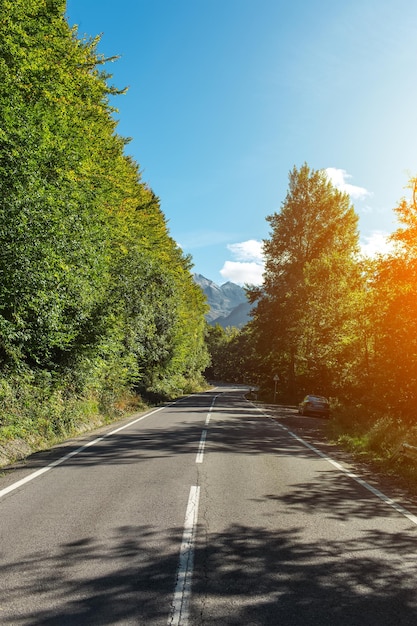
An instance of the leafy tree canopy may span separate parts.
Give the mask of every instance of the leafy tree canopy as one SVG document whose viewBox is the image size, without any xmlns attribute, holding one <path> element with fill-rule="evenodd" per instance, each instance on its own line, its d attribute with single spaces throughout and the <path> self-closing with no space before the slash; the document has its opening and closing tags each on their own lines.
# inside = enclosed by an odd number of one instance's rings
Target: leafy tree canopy
<svg viewBox="0 0 417 626">
<path fill-rule="evenodd" d="M 348 196 L 335 189 L 323 171 L 310 169 L 305 163 L 300 169 L 294 168 L 289 174 L 289 189 L 280 211 L 267 218 L 272 230 L 270 238 L 264 242 L 266 261 L 264 284 L 261 290 L 253 290 L 252 299 L 259 299 L 254 314 L 254 331 L 257 337 L 259 351 L 263 358 L 265 372 L 279 372 L 291 395 L 297 394 L 297 390 L 305 387 L 320 392 L 329 392 L 334 380 L 333 372 L 342 373 L 347 347 L 357 340 L 355 324 L 357 302 L 354 295 L 360 287 L 360 275 L 356 259 L 358 251 L 358 219 Z"/>
</svg>

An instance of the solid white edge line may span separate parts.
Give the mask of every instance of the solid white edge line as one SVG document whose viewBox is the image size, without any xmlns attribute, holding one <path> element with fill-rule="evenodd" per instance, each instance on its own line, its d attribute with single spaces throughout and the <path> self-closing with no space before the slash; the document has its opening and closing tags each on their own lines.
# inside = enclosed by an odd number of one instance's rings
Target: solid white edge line
<svg viewBox="0 0 417 626">
<path fill-rule="evenodd" d="M 77 455 L 86 449 L 115 434 L 143 420 L 167 407 L 160 407 L 138 418 L 131 421 L 124 425 L 109 432 L 104 435 L 89 442 L 54 461 L 42 468 L 28 475 L 24 478 L 16 482 L 1 490 L 0 491 L 0 498 L 15 490 L 38 477 L 63 463 L 72 457 Z"/>
<path fill-rule="evenodd" d="M 358 476 L 349 470 L 345 468 L 340 464 L 314 446 L 310 444 L 299 436 L 278 422 L 274 420 L 278 427 L 286 432 L 304 446 L 309 449 L 332 465 L 337 469 L 366 489 L 386 504 L 395 510 L 414 524 L 417 525 L 417 516 L 410 512 L 404 507 L 391 498 L 387 496 L 382 492 L 368 483 Z M 271 416 L 267 415 L 263 410 L 250 403 L 251 404 L 266 417 L 271 419 Z"/>
<path fill-rule="evenodd" d="M 194 563 L 194 544 L 198 515 L 198 511 L 200 492 L 200 486 L 191 486 L 186 512 L 181 546 L 180 551 L 178 568 L 171 613 L 168 622 L 169 626 L 185 626 L 188 624 L 189 612 L 189 604 Z"/>
</svg>

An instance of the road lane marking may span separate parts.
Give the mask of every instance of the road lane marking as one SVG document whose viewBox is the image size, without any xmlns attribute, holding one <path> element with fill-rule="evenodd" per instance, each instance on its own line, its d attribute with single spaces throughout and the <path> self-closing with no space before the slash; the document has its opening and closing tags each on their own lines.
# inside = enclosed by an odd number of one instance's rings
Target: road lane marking
<svg viewBox="0 0 417 626">
<path fill-rule="evenodd" d="M 214 405 L 217 399 L 218 395 L 215 395 L 213 399 L 211 405 L 209 409 L 209 413 L 207 417 L 209 418 L 209 416 L 212 411 L 214 407 Z"/>
<path fill-rule="evenodd" d="M 189 605 L 191 593 L 191 587 L 194 564 L 194 549 L 196 529 L 197 525 L 200 490 L 200 486 L 191 486 L 189 496 L 185 517 L 184 528 L 180 550 L 179 562 L 172 606 L 172 610 L 168 622 L 169 626 L 187 626 L 189 617 Z"/>
<path fill-rule="evenodd" d="M 38 477 L 56 467 L 90 447 L 119 432 L 143 420 L 167 407 L 160 407 L 122 426 L 115 429 L 108 433 L 89 442 L 54 461 L 42 468 L 28 475 L 24 478 L 16 482 L 1 490 L 0 491 L 0 498 L 6 495 Z"/>
<path fill-rule="evenodd" d="M 202 463 L 203 461 L 205 444 L 207 435 L 207 430 L 203 430 L 201 437 L 198 451 L 196 459 L 196 463 Z M 213 399 L 208 413 L 206 417 L 205 424 L 207 426 L 209 425 L 211 417 L 211 413 L 213 409 L 216 400 L 218 396 L 216 395 Z"/>
<path fill-rule="evenodd" d="M 202 432 L 200 441 L 197 455 L 196 459 L 196 463 L 202 463 L 203 461 L 205 445 L 207 434 L 207 430 L 204 429 Z"/>
<path fill-rule="evenodd" d="M 366 489 L 386 504 L 395 510 L 414 524 L 417 525 L 417 516 L 409 511 L 404 507 L 391 498 L 387 496 L 382 492 L 368 483 L 358 476 L 324 453 L 314 446 L 309 443 L 267 414 L 260 408 L 255 405 L 252 405 L 264 416 L 273 420 L 281 430 L 283 430 L 305 447 L 309 449 L 332 465 L 337 469 Z"/>
</svg>

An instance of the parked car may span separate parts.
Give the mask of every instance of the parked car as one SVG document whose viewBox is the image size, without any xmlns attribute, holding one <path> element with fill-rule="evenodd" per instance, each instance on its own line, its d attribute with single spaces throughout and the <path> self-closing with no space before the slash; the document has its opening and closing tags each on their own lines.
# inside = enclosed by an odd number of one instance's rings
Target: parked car
<svg viewBox="0 0 417 626">
<path fill-rule="evenodd" d="M 330 409 L 329 402 L 325 397 L 313 395 L 307 395 L 304 399 L 299 405 L 298 410 L 299 415 L 320 415 L 324 417 L 329 417 L 330 413 Z"/>
</svg>

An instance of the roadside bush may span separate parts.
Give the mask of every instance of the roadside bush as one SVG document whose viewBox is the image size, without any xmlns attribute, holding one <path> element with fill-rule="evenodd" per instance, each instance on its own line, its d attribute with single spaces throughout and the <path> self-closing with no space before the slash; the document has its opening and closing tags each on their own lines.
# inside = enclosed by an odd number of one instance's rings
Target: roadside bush
<svg viewBox="0 0 417 626">
<path fill-rule="evenodd" d="M 407 432 L 408 430 L 403 423 L 389 416 L 383 416 L 375 422 L 367 434 L 367 448 L 379 456 L 384 457 L 390 456 L 395 449 L 404 441 L 407 439 Z"/>
</svg>

